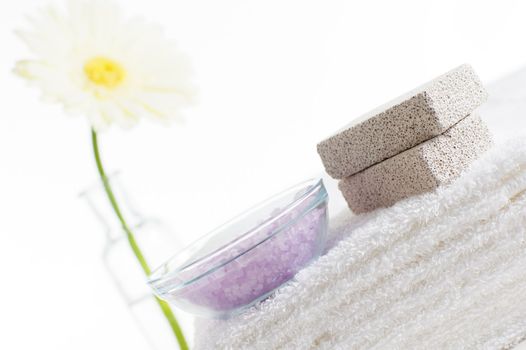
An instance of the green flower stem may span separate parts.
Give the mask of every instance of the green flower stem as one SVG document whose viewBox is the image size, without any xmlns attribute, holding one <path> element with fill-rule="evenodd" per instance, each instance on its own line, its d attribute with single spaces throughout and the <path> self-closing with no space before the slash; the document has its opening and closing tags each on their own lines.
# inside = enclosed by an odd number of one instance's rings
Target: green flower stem
<svg viewBox="0 0 526 350">
<path fill-rule="evenodd" d="M 143 254 L 136 241 L 133 233 L 124 218 L 117 202 L 102 164 L 98 144 L 97 132 L 92 128 L 91 134 L 93 149 L 98 172 L 111 205 L 125 233 L 130 246 L 142 269 L 147 276 L 151 275 L 151 270 Z M 157 303 L 169 323 L 172 330 L 177 339 L 179 346 L 181 350 L 188 350 L 188 346 L 179 324 L 175 316 L 168 303 L 156 297 L 155 298 Z"/>
</svg>

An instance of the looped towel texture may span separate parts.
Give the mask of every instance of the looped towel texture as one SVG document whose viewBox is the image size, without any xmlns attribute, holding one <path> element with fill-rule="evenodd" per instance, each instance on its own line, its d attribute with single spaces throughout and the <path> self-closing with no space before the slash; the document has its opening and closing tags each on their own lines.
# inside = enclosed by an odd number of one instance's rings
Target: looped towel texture
<svg viewBox="0 0 526 350">
<path fill-rule="evenodd" d="M 198 320 L 196 327 L 196 349 L 489 349 L 508 349 L 526 338 L 526 136 L 495 147 L 479 159 L 456 182 L 429 193 L 407 199 L 387 208 L 354 217 L 347 209 L 332 219 L 330 234 L 332 244 L 324 255 L 297 274 L 294 280 L 280 288 L 273 296 L 242 314 L 227 320 Z"/>
</svg>

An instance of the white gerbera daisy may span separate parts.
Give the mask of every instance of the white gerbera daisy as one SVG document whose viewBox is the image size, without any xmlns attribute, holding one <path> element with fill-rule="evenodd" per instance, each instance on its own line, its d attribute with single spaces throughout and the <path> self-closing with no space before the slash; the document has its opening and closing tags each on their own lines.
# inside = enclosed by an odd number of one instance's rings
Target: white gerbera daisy
<svg viewBox="0 0 526 350">
<path fill-rule="evenodd" d="M 99 131 L 114 123 L 124 127 L 132 126 L 142 117 L 165 121 L 180 118 L 179 109 L 193 100 L 194 89 L 190 82 L 190 71 L 187 59 L 164 37 L 161 29 L 140 19 L 124 20 L 115 4 L 107 0 L 70 0 L 65 13 L 52 6 L 40 11 L 36 17 L 30 17 L 31 30 L 17 32 L 36 56 L 33 60 L 18 61 L 14 72 L 39 86 L 45 97 L 63 104 L 67 112 L 86 115 L 94 129 Z"/>
</svg>

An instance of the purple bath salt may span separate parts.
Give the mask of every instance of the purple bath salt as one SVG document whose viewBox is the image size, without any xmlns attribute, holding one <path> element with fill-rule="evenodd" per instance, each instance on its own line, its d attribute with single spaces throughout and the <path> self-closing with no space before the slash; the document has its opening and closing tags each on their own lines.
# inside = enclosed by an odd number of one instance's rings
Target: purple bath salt
<svg viewBox="0 0 526 350">
<path fill-rule="evenodd" d="M 188 268 L 178 275 L 178 280 L 183 281 L 195 280 L 183 288 L 177 289 L 163 296 L 168 300 L 189 303 L 220 312 L 236 309 L 261 299 L 285 282 L 289 280 L 314 257 L 318 255 L 323 244 L 320 240 L 324 236 L 319 234 L 326 224 L 326 205 L 320 205 L 305 213 L 301 212 L 305 209 L 300 206 L 278 220 L 271 226 L 259 233 L 249 237 L 228 249 L 222 251 L 204 264 Z"/>
<path fill-rule="evenodd" d="M 327 193 L 322 181 L 317 178 L 297 185 L 268 200 L 248 211 L 195 242 L 173 257 L 155 271 L 150 278 L 149 283 L 157 295 L 186 311 L 202 316 L 223 317 L 233 314 L 267 297 L 277 288 L 295 276 L 297 272 L 320 254 L 324 246 L 327 227 Z"/>
</svg>

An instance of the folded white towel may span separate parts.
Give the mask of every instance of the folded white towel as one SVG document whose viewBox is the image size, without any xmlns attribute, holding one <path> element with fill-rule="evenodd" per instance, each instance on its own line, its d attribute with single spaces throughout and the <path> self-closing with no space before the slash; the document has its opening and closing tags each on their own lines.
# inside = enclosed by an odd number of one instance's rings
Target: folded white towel
<svg viewBox="0 0 526 350">
<path fill-rule="evenodd" d="M 325 255 L 299 273 L 294 280 L 278 290 L 274 296 L 237 317 L 227 320 L 198 320 L 196 327 L 196 349 L 480 349 L 510 348 L 526 337 L 526 137 L 495 148 L 478 161 L 456 182 L 435 192 L 404 200 L 392 207 L 356 217 L 344 212 L 331 225 L 331 236 L 335 244 Z"/>
</svg>

